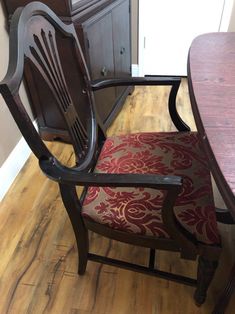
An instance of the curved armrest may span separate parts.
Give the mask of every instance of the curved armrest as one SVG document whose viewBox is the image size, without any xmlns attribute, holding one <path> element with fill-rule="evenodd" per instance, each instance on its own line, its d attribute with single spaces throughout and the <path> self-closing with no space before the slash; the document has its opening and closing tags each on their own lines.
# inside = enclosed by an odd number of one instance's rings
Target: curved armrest
<svg viewBox="0 0 235 314">
<path fill-rule="evenodd" d="M 43 160 L 42 158 L 39 162 L 40 167 L 46 176 L 55 181 L 59 183 L 71 185 L 92 186 L 98 186 L 121 187 L 146 187 L 159 189 L 166 190 L 173 190 L 179 193 L 181 189 L 182 183 L 182 178 L 178 176 L 169 176 L 145 174 L 116 174 L 94 173 L 87 173 L 80 171 L 79 172 L 74 168 L 69 168 L 62 165 L 54 158 Z"/>
<path fill-rule="evenodd" d="M 167 76 L 151 76 L 147 77 L 138 77 L 116 78 L 99 79 L 90 81 L 91 90 L 95 91 L 106 88 L 110 87 L 119 86 L 136 86 L 140 85 L 145 86 L 172 86 L 171 91 L 169 96 L 168 107 L 170 116 L 176 128 L 180 131 L 190 131 L 189 126 L 182 120 L 177 111 L 176 106 L 176 98 L 177 94 L 181 81 L 181 77 Z"/>
<path fill-rule="evenodd" d="M 94 173 L 86 173 L 75 169 L 77 168 L 69 168 L 62 165 L 54 158 L 44 159 L 39 160 L 39 164 L 43 172 L 51 179 L 59 183 L 65 205 L 68 200 L 66 194 L 68 193 L 72 194 L 74 199 L 76 199 L 75 185 L 86 186 L 98 186 L 121 187 L 145 187 L 163 190 L 167 190 L 166 196 L 163 202 L 162 211 L 162 219 L 168 233 L 178 244 L 181 249 L 181 255 L 194 259 L 197 254 L 197 249 L 193 242 L 189 240 L 187 236 L 185 236 L 181 226 L 178 223 L 173 209 L 177 198 L 181 190 L 182 184 L 182 178 L 178 176 L 168 176 L 145 174 L 116 174 Z"/>
<path fill-rule="evenodd" d="M 94 91 L 105 88 L 116 86 L 129 86 L 146 85 L 144 86 L 151 85 L 163 85 L 167 86 L 168 85 L 173 85 L 180 84 L 182 78 L 178 77 L 158 76 L 154 76 L 156 77 L 135 77 L 119 78 L 115 78 L 99 79 L 91 81 L 90 84 L 93 91 Z"/>
</svg>

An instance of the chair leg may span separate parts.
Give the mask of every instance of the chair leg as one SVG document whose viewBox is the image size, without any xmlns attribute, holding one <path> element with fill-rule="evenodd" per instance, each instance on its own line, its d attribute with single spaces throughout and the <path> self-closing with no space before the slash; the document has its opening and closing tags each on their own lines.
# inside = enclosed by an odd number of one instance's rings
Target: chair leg
<svg viewBox="0 0 235 314">
<path fill-rule="evenodd" d="M 215 273 L 216 269 L 218 265 L 218 261 L 206 259 L 204 256 L 200 256 L 198 261 L 197 282 L 197 286 L 196 290 L 194 294 L 194 298 L 196 305 L 200 306 L 204 303 L 207 295 L 207 291 Z"/>
<path fill-rule="evenodd" d="M 88 231 L 81 216 L 81 205 L 77 195 L 75 187 L 63 184 L 59 184 L 60 188 L 61 196 L 65 207 L 71 222 L 75 236 L 78 252 L 78 274 L 81 275 L 85 274 L 88 258 L 89 242 L 88 235 Z"/>
<path fill-rule="evenodd" d="M 230 273 L 230 274 L 225 287 L 222 292 L 213 310 L 212 314 L 220 314 L 225 313 L 226 308 L 229 303 L 230 299 L 232 295 L 235 291 L 235 262 Z"/>
<path fill-rule="evenodd" d="M 79 230 L 79 240 L 76 235 L 76 237 L 78 252 L 78 273 L 79 275 L 83 275 L 85 273 L 88 259 L 88 250 L 89 246 L 88 233 L 87 228 L 86 230 L 85 226 L 83 230 Z"/>
</svg>

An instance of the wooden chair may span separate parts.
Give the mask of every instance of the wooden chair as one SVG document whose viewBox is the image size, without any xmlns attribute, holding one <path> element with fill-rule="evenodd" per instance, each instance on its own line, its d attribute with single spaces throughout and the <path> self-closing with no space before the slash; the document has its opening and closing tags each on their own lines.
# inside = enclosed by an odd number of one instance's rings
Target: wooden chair
<svg viewBox="0 0 235 314">
<path fill-rule="evenodd" d="M 10 55 L 8 72 L 0 85 L 0 91 L 26 141 L 39 161 L 42 171 L 51 179 L 58 182 L 63 202 L 71 221 L 77 242 L 79 262 L 78 271 L 80 275 L 84 274 L 88 260 L 104 263 L 129 269 L 194 286 L 196 290 L 194 297 L 197 304 L 201 304 L 205 301 L 207 290 L 216 269 L 221 249 L 215 214 L 210 176 L 205 155 L 200 145 L 197 134 L 191 131 L 177 114 L 175 99 L 181 80 L 176 77 L 119 78 L 91 81 L 85 61 L 73 25 L 66 25 L 46 6 L 38 2 L 33 2 L 23 8 L 17 9 L 12 18 L 10 33 Z M 125 85 L 163 85 L 172 86 L 168 104 L 170 116 L 179 132 L 141 133 L 106 138 L 96 112 L 93 92 L 103 88 Z M 19 90 L 25 66 L 40 74 L 40 80 L 44 80 L 56 102 L 68 130 L 76 157 L 76 164 L 71 168 L 62 165 L 50 152 L 35 129 L 23 105 L 19 95 Z M 145 267 L 89 253 L 88 230 L 112 239 L 144 247 L 150 248 L 149 265 Z M 199 256 L 197 280 L 174 274 L 167 273 L 154 268 L 155 249 L 179 252 L 182 258 L 194 260 Z M 64 55 L 57 48 L 57 40 L 68 41 L 80 79 L 77 96 L 70 93 L 69 83 L 73 78 L 63 71 Z M 78 197 L 75 189 L 77 185 L 84 187 L 82 195 Z M 82 106 L 79 101 L 82 97 L 87 106 Z"/>
</svg>

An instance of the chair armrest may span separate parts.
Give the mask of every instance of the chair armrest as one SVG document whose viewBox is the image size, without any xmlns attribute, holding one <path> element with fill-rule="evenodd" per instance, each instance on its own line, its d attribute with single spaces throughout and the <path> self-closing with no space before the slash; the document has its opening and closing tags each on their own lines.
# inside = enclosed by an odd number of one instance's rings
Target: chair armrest
<svg viewBox="0 0 235 314">
<path fill-rule="evenodd" d="M 151 76 L 147 77 L 137 77 L 117 78 L 99 79 L 91 81 L 90 82 L 91 89 L 94 91 L 110 87 L 119 86 L 135 86 L 139 85 L 146 86 L 150 85 L 151 86 L 172 86 L 169 97 L 168 104 L 169 113 L 172 120 L 176 128 L 180 131 L 190 131 L 189 126 L 182 120 L 177 111 L 176 106 L 176 98 L 177 94 L 181 81 L 181 77 L 167 76 Z"/>
<path fill-rule="evenodd" d="M 173 190 L 179 193 L 181 189 L 182 183 L 182 178 L 178 176 L 169 176 L 146 174 L 116 174 L 94 173 L 87 173 L 80 171 L 79 172 L 74 168 L 69 168 L 62 165 L 55 159 L 51 158 L 52 159 L 39 160 L 40 167 L 45 175 L 51 179 L 59 183 L 70 185 L 93 186 L 125 187 L 144 187 L 160 189 L 165 190 Z"/>
<path fill-rule="evenodd" d="M 156 189 L 167 190 L 166 196 L 163 202 L 162 211 L 162 219 L 168 233 L 178 244 L 181 249 L 181 255 L 190 258 L 194 259 L 197 254 L 197 248 L 184 234 L 183 228 L 178 223 L 173 210 L 176 200 L 181 190 L 182 184 L 182 178 L 178 176 L 168 176 L 145 174 L 147 175 L 139 174 L 115 174 L 93 173 L 86 173 L 75 169 L 77 168 L 69 168 L 62 165 L 54 158 L 44 159 L 39 160 L 40 167 L 46 176 L 59 183 L 61 190 L 63 200 L 65 205 L 68 200 L 68 192 L 77 200 L 75 185 L 86 186 L 84 187 L 93 186 L 126 187 L 146 187 Z"/>
<path fill-rule="evenodd" d="M 99 79 L 91 81 L 90 84 L 93 91 L 94 91 L 105 88 L 116 86 L 129 86 L 146 85 L 144 86 L 151 85 L 173 85 L 180 84 L 182 78 L 178 77 L 158 76 L 154 76 L 156 77 L 139 77 L 115 78 Z"/>
</svg>

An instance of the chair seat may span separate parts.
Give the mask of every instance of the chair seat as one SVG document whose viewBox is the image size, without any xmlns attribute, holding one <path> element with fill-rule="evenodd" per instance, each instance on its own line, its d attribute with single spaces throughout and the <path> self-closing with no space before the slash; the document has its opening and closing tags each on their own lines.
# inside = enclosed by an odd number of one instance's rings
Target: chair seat
<svg viewBox="0 0 235 314">
<path fill-rule="evenodd" d="M 106 140 L 99 157 L 95 171 L 101 173 L 129 173 L 148 174 L 175 175 L 183 177 L 183 187 L 174 208 L 175 214 L 181 225 L 199 241 L 206 244 L 218 244 L 220 241 L 215 214 L 210 174 L 205 156 L 200 146 L 197 132 L 175 132 L 165 133 L 140 133 L 111 137 Z M 83 205 L 82 214 L 85 218 L 124 232 L 139 234 L 161 238 L 170 238 L 162 221 L 161 212 L 162 203 L 166 192 L 149 188 L 129 188 L 89 187 Z"/>
</svg>

